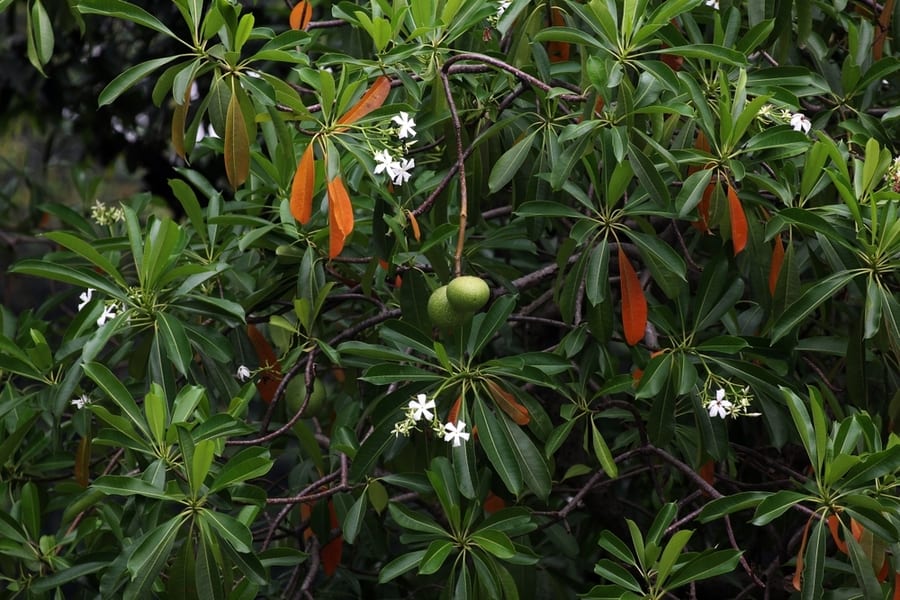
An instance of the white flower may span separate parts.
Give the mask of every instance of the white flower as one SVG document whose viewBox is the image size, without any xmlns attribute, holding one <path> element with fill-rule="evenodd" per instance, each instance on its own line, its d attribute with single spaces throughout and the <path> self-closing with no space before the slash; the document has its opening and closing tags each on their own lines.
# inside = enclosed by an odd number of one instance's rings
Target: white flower
<svg viewBox="0 0 900 600">
<path fill-rule="evenodd" d="M 376 163 L 374 170 L 374 174 L 379 174 L 386 171 L 390 177 L 393 177 L 393 170 L 392 166 L 395 162 L 386 149 L 374 153 L 374 159 Z"/>
<path fill-rule="evenodd" d="M 251 373 L 248 367 L 244 365 L 240 365 L 237 370 L 236 375 L 237 379 L 243 382 L 251 377 Z"/>
<path fill-rule="evenodd" d="M 455 426 L 453 423 L 446 423 L 444 426 L 444 440 L 447 442 L 453 442 L 453 446 L 457 447 L 461 445 L 461 440 L 468 441 L 470 437 L 469 433 L 465 432 L 466 423 L 459 420 Z"/>
<path fill-rule="evenodd" d="M 511 0 L 501 0 L 498 4 L 496 15 L 496 19 L 500 19 L 504 13 L 509 7 L 511 4 Z"/>
<path fill-rule="evenodd" d="M 415 163 L 414 159 L 401 159 L 401 161 L 392 163 L 392 164 L 389 168 L 389 174 L 392 178 L 392 182 L 396 185 L 401 185 L 410 179 L 411 175 L 410 171 L 415 167 Z"/>
<path fill-rule="evenodd" d="M 94 288 L 89 288 L 84 292 L 79 295 L 80 302 L 77 308 L 79 312 L 91 301 L 93 292 L 96 291 Z"/>
<path fill-rule="evenodd" d="M 423 417 L 428 420 L 433 419 L 434 415 L 430 409 L 435 409 L 435 404 L 434 400 L 427 400 L 426 394 L 417 394 L 417 400 L 413 400 L 408 403 L 408 407 L 411 418 L 415 421 L 420 421 Z"/>
<path fill-rule="evenodd" d="M 107 321 L 111 320 L 117 316 L 117 305 L 114 303 L 105 306 L 102 313 L 96 322 L 98 326 L 103 326 Z"/>
<path fill-rule="evenodd" d="M 719 10 L 719 1 L 717 0 L 706 0 L 705 3 L 706 6 L 711 7 L 716 10 Z"/>
<path fill-rule="evenodd" d="M 790 125 L 795 131 L 799 131 L 807 135 L 811 128 L 811 122 L 803 113 L 793 113 L 790 119 Z"/>
<path fill-rule="evenodd" d="M 716 391 L 716 399 L 710 401 L 707 407 L 711 418 L 717 416 L 724 419 L 728 414 L 733 406 L 731 402 L 725 398 L 726 391 L 721 388 Z"/>
<path fill-rule="evenodd" d="M 397 123 L 399 127 L 397 134 L 400 139 L 404 139 L 408 137 L 414 137 L 416 134 L 415 129 L 416 125 L 415 121 L 411 118 L 407 112 L 401 111 L 400 113 L 392 118 L 392 122 Z"/>
<path fill-rule="evenodd" d="M 81 409 L 87 405 L 89 405 L 91 402 L 90 398 L 85 394 L 83 394 L 78 398 L 76 398 L 71 401 L 71 404 L 77 408 L 75 409 Z"/>
</svg>

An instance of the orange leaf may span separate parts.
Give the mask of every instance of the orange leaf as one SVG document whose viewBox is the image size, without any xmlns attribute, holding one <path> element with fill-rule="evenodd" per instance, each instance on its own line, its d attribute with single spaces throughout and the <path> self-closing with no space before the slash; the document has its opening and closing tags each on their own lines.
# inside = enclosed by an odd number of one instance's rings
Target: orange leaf
<svg viewBox="0 0 900 600">
<path fill-rule="evenodd" d="M 459 396 L 455 401 L 447 415 L 447 423 L 455 423 L 458 421 L 458 417 L 461 406 L 462 396 Z"/>
<path fill-rule="evenodd" d="M 838 550 L 844 554 L 848 554 L 848 548 L 846 543 L 841 538 L 839 534 L 839 517 L 835 514 L 833 514 L 828 517 L 827 522 L 831 536 Z"/>
<path fill-rule="evenodd" d="M 769 278 L 769 286 L 770 294 L 774 296 L 783 263 L 785 252 L 783 243 L 780 233 L 775 239 L 770 267 Z"/>
<path fill-rule="evenodd" d="M 421 242 L 421 234 L 419 225 L 416 217 L 412 211 L 406 210 L 407 214 L 410 224 L 414 238 L 417 242 Z"/>
<path fill-rule="evenodd" d="M 84 488 L 88 487 L 90 473 L 91 443 L 91 436 L 84 436 L 79 442 L 76 454 L 74 469 L 74 476 L 77 483 Z"/>
<path fill-rule="evenodd" d="M 224 154 L 226 173 L 229 182 L 235 189 L 241 186 L 248 177 L 250 168 L 250 144 L 246 124 L 237 94 L 232 93 L 227 109 L 226 116 L 224 147 Z"/>
<path fill-rule="evenodd" d="M 484 511 L 489 515 L 507 507 L 506 503 L 503 499 L 496 495 L 491 491 L 489 491 L 483 506 Z"/>
<path fill-rule="evenodd" d="M 729 181 L 727 188 L 731 226 L 732 239 L 734 251 L 734 255 L 739 254 L 746 247 L 748 236 L 748 229 L 746 217 L 740 201 L 731 183 Z"/>
<path fill-rule="evenodd" d="M 490 394 L 499 408 L 504 412 L 517 424 L 521 426 L 527 425 L 530 421 L 530 414 L 526 407 L 519 403 L 511 393 L 503 389 L 495 382 L 491 380 L 486 380 L 487 387 Z"/>
<path fill-rule="evenodd" d="M 711 485 L 714 483 L 715 477 L 715 462 L 712 460 L 708 460 L 702 464 L 698 471 L 698 473 L 703 480 L 707 483 Z"/>
<path fill-rule="evenodd" d="M 683 68 L 684 57 L 678 55 L 668 54 L 663 53 L 660 57 L 660 60 L 668 66 L 674 71 L 679 71 Z M 663 44 L 660 49 L 668 48 L 670 46 Z"/>
<path fill-rule="evenodd" d="M 864 529 L 860 523 L 855 519 L 851 519 L 851 532 L 854 539 L 859 542 L 863 535 Z"/>
<path fill-rule="evenodd" d="M 564 62 L 570 59 L 570 49 L 571 45 L 567 42 L 552 41 L 547 44 L 547 53 L 551 63 Z M 565 22 L 562 11 L 557 7 L 553 7 L 551 11 L 550 26 L 564 26 Z"/>
<path fill-rule="evenodd" d="M 390 79 L 386 76 L 379 76 L 358 102 L 354 105 L 342 116 L 337 121 L 338 124 L 350 124 L 360 119 L 369 113 L 383 105 L 390 91 Z"/>
<path fill-rule="evenodd" d="M 643 337 L 647 322 L 647 303 L 640 282 L 634 269 L 623 251 L 619 248 L 618 257 L 622 303 L 622 316 L 624 333 L 626 341 L 629 345 L 636 345 Z"/>
<path fill-rule="evenodd" d="M 885 581 L 889 573 L 890 561 L 886 556 L 881 568 L 876 577 L 879 583 L 881 583 Z"/>
<path fill-rule="evenodd" d="M 796 566 L 794 575 L 792 581 L 793 586 L 796 591 L 801 591 L 802 587 L 801 583 L 804 560 L 805 547 L 807 543 L 809 529 L 814 517 L 810 517 L 804 529 L 800 548 L 796 560 Z"/>
<path fill-rule="evenodd" d="M 340 174 L 326 184 L 329 202 L 329 257 L 334 258 L 340 254 L 347 238 L 353 230 L 354 224 L 353 208 Z"/>
<path fill-rule="evenodd" d="M 892 596 L 893 600 L 900 600 L 900 571 L 895 572 L 894 581 L 894 592 Z"/>
<path fill-rule="evenodd" d="M 339 533 L 335 538 L 331 540 L 321 548 L 320 557 L 325 575 L 330 577 L 334 574 L 341 560 L 343 545 L 343 537 Z M 330 518 L 330 522 L 332 529 L 337 528 L 339 523 L 333 501 L 329 501 L 328 506 Z"/>
<path fill-rule="evenodd" d="M 300 160 L 292 182 L 290 200 L 290 210 L 295 219 L 305 225 L 311 219 L 313 194 L 315 185 L 315 167 L 313 146 L 310 142 Z"/>
<path fill-rule="evenodd" d="M 261 397 L 267 404 L 272 402 L 282 377 L 280 365 L 270 344 L 254 325 L 250 324 L 247 328 L 248 337 L 257 355 L 260 365 L 264 370 L 257 382 L 257 389 Z"/>
<path fill-rule="evenodd" d="M 289 16 L 289 23 L 292 30 L 306 30 L 311 20 L 312 14 L 312 7 L 310 3 L 304 0 L 299 0 L 292 9 Z"/>
</svg>

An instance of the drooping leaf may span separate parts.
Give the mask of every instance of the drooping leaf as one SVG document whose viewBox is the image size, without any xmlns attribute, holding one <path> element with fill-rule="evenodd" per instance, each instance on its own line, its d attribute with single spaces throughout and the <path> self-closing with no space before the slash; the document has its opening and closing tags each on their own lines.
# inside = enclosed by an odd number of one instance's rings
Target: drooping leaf
<svg viewBox="0 0 900 600">
<path fill-rule="evenodd" d="M 486 386 L 491 396 L 499 408 L 504 412 L 517 424 L 522 426 L 527 425 L 530 421 L 530 415 L 526 407 L 519 403 L 511 393 L 503 389 L 499 384 L 492 380 L 486 380 Z"/>
<path fill-rule="evenodd" d="M 226 172 L 229 182 L 234 189 L 238 188 L 244 183 L 249 175 L 250 165 L 250 143 L 246 124 L 237 93 L 232 93 L 227 109 L 225 126 L 224 153 Z"/>
<path fill-rule="evenodd" d="M 782 267 L 784 260 L 785 253 L 781 235 L 780 233 L 775 237 L 772 256 L 770 264 L 769 277 L 768 281 L 769 285 L 770 294 L 774 297 Z"/>
<path fill-rule="evenodd" d="M 635 345 L 643 339 L 647 321 L 647 302 L 641 284 L 633 267 L 621 247 L 618 251 L 618 258 L 620 278 L 623 328 L 626 341 L 629 345 Z"/>
<path fill-rule="evenodd" d="M 354 226 L 353 208 L 348 193 L 339 174 L 333 179 L 328 182 L 327 187 L 329 206 L 329 257 L 334 258 L 340 254 L 343 249 L 346 240 L 352 231 Z"/>
<path fill-rule="evenodd" d="M 313 195 L 315 184 L 315 166 L 313 144 L 309 143 L 299 162 L 292 182 L 290 200 L 290 210 L 295 219 L 304 225 L 311 219 Z"/>
</svg>

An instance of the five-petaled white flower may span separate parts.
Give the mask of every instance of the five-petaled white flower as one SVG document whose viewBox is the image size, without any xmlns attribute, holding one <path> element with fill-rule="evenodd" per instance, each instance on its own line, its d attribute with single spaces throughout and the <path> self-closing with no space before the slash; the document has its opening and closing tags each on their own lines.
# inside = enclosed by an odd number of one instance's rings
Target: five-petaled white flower
<svg viewBox="0 0 900 600">
<path fill-rule="evenodd" d="M 91 401 L 87 394 L 83 394 L 78 398 L 76 398 L 71 401 L 71 404 L 77 408 L 75 409 L 81 409 L 85 406 L 91 403 Z"/>
<path fill-rule="evenodd" d="M 410 179 L 411 175 L 411 171 L 415 166 L 415 159 L 401 159 L 401 161 L 393 163 L 389 169 L 389 174 L 392 178 L 392 182 L 396 185 L 401 185 Z M 393 172 L 390 171 L 392 167 Z"/>
<path fill-rule="evenodd" d="M 110 304 L 105 306 L 102 313 L 96 322 L 98 326 L 103 326 L 107 321 L 111 320 L 117 316 L 117 304 Z"/>
<path fill-rule="evenodd" d="M 716 399 L 710 401 L 707 407 L 711 418 L 717 416 L 724 419 L 728 414 L 733 406 L 731 402 L 725 398 L 726 391 L 720 388 L 716 392 Z"/>
<path fill-rule="evenodd" d="M 790 119 L 790 125 L 795 131 L 799 131 L 807 135 L 811 128 L 811 122 L 803 113 L 793 113 Z"/>
<path fill-rule="evenodd" d="M 96 290 L 93 288 L 87 288 L 87 290 L 79 295 L 79 300 L 82 301 L 78 304 L 77 308 L 79 312 L 91 301 L 93 293 Z"/>
<path fill-rule="evenodd" d="M 428 400 L 426 395 L 422 393 L 417 395 L 417 400 L 412 400 L 408 403 L 408 407 L 411 417 L 414 421 L 418 421 L 424 418 L 428 420 L 433 419 L 434 415 L 430 410 L 435 408 L 435 400 Z"/>
<path fill-rule="evenodd" d="M 509 7 L 511 4 L 511 0 L 501 0 L 498 4 L 496 15 L 496 19 L 500 19 L 504 13 Z"/>
<path fill-rule="evenodd" d="M 719 1 L 717 0 L 706 0 L 705 5 L 709 7 L 711 7 L 716 10 L 719 10 Z"/>
<path fill-rule="evenodd" d="M 374 159 L 376 163 L 374 170 L 374 174 L 379 174 L 386 171 L 392 178 L 393 166 L 395 162 L 388 151 L 385 149 L 374 154 Z"/>
<path fill-rule="evenodd" d="M 415 122 L 406 111 L 401 111 L 399 115 L 395 115 L 391 120 L 399 126 L 397 134 L 400 139 L 405 139 L 408 137 L 415 137 L 416 133 L 414 128 L 417 126 Z"/>
<path fill-rule="evenodd" d="M 244 365 L 240 365 L 237 370 L 236 375 L 237 379 L 243 382 L 251 377 L 251 373 L 249 368 Z"/>
<path fill-rule="evenodd" d="M 447 442 L 453 442 L 453 446 L 457 447 L 461 445 L 461 440 L 468 441 L 470 437 L 469 433 L 465 432 L 466 423 L 462 421 L 458 421 L 456 425 L 449 423 L 444 424 L 444 440 Z"/>
</svg>

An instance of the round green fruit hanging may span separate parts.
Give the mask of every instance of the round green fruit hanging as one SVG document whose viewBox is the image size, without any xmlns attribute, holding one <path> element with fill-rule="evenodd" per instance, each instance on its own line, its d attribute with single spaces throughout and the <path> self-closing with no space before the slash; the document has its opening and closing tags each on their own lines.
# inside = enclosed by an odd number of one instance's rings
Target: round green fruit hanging
<svg viewBox="0 0 900 600">
<path fill-rule="evenodd" d="M 479 310 L 486 304 L 490 297 L 490 289 L 487 283 L 479 277 L 473 276 L 461 276 L 454 279 L 448 284 L 446 295 L 449 302 L 453 309 L 458 312 L 472 314 Z"/>
<path fill-rule="evenodd" d="M 427 312 L 432 324 L 438 327 L 449 328 L 460 324 L 466 316 L 453 308 L 448 298 L 448 286 L 444 285 L 434 290 L 429 298 L 427 305 Z"/>
</svg>

